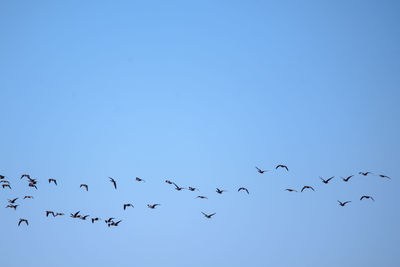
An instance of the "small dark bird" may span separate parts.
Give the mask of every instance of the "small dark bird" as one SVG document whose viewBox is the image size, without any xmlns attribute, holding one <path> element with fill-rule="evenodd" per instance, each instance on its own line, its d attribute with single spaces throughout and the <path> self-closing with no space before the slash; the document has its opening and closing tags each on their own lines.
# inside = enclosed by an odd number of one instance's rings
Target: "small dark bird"
<svg viewBox="0 0 400 267">
<path fill-rule="evenodd" d="M 380 174 L 379 177 L 383 178 L 392 179 L 390 177 L 386 176 L 387 175 Z"/>
<path fill-rule="evenodd" d="M 136 181 L 143 182 L 145 182 L 145 180 L 138 177 L 136 177 Z"/>
<path fill-rule="evenodd" d="M 4 183 L 9 184 L 10 182 L 6 180 L 0 180 L 0 183 Z"/>
<path fill-rule="evenodd" d="M 279 164 L 281 165 L 277 165 L 275 169 L 281 168 L 285 168 L 288 172 L 288 167 L 285 165 Z"/>
<path fill-rule="evenodd" d="M 374 174 L 371 172 L 359 172 L 360 175 L 367 176 L 369 174 Z"/>
<path fill-rule="evenodd" d="M 81 216 L 80 219 L 82 220 L 86 220 L 86 218 L 90 215 L 84 215 L 86 216 Z"/>
<path fill-rule="evenodd" d="M 131 207 L 134 208 L 134 206 L 130 203 L 125 204 L 123 205 L 123 209 L 126 210 L 127 207 Z"/>
<path fill-rule="evenodd" d="M 243 190 L 247 192 L 248 195 L 249 193 L 248 189 L 244 187 L 240 187 L 238 190 L 239 193 L 242 189 Z"/>
<path fill-rule="evenodd" d="M 8 198 L 8 203 L 14 204 L 15 202 L 18 198 L 15 198 L 11 200 L 9 199 Z"/>
<path fill-rule="evenodd" d="M 365 198 L 366 199 L 370 199 L 374 201 L 374 198 L 370 196 L 364 195 L 359 199 L 361 200 Z"/>
<path fill-rule="evenodd" d="M 196 198 L 205 199 L 209 199 L 207 197 L 203 196 L 197 196 Z"/>
<path fill-rule="evenodd" d="M 302 193 L 303 191 L 303 190 L 307 189 L 311 189 L 312 191 L 316 191 L 312 188 L 314 187 L 308 186 L 304 186 L 301 191 Z"/>
<path fill-rule="evenodd" d="M 106 219 L 105 221 L 107 224 L 112 222 L 114 220 L 112 219 L 116 219 L 114 217 L 110 217 L 107 221 Z"/>
<path fill-rule="evenodd" d="M 345 178 L 343 177 L 341 177 L 344 182 L 348 182 L 350 178 L 351 178 L 355 175 L 351 175 Z"/>
<path fill-rule="evenodd" d="M 29 179 L 30 179 L 30 175 L 26 174 L 22 174 L 24 175 L 21 175 L 20 179 L 24 178 L 25 177 Z"/>
<path fill-rule="evenodd" d="M 291 189 L 285 189 L 285 191 L 293 192 L 297 192 L 297 190 Z"/>
<path fill-rule="evenodd" d="M 219 194 L 223 194 L 221 193 L 226 192 L 226 190 L 221 190 L 218 188 L 216 188 L 216 192 Z"/>
<path fill-rule="evenodd" d="M 83 187 L 87 190 L 85 191 L 88 191 L 88 185 L 86 184 L 82 184 L 81 183 L 80 188 Z"/>
<path fill-rule="evenodd" d="M 10 204 L 5 207 L 7 208 L 13 208 L 15 211 L 19 205 L 16 205 Z"/>
<path fill-rule="evenodd" d="M 319 177 L 322 181 L 324 184 L 328 184 L 330 180 L 334 178 L 334 176 L 331 177 L 327 179 L 326 180 L 321 177 Z"/>
<path fill-rule="evenodd" d="M 53 216 L 55 217 L 59 216 L 63 216 L 65 214 L 63 213 L 57 213 Z"/>
<path fill-rule="evenodd" d="M 348 203 L 352 202 L 350 201 L 348 201 L 342 202 L 338 200 L 339 205 L 343 207 Z"/>
<path fill-rule="evenodd" d="M 32 196 L 24 196 L 23 200 L 24 199 L 34 199 L 34 197 Z"/>
<path fill-rule="evenodd" d="M 54 218 L 55 216 L 55 215 L 53 211 L 46 211 L 46 216 L 47 218 L 49 214 L 53 215 Z"/>
<path fill-rule="evenodd" d="M 51 183 L 52 182 L 56 185 L 57 185 L 57 181 L 54 179 L 51 178 L 47 180 L 49 181 L 47 182 Z"/>
<path fill-rule="evenodd" d="M 101 219 L 97 217 L 94 218 L 91 218 L 92 223 L 96 222 L 94 221 L 98 221 Z"/>
<path fill-rule="evenodd" d="M 203 212 L 201 212 L 206 218 L 211 219 L 211 217 L 215 215 L 216 213 L 209 214 L 209 215 Z"/>
<path fill-rule="evenodd" d="M 80 218 L 79 212 L 81 211 L 79 211 L 73 214 L 71 213 L 70 217 L 75 218 Z"/>
<path fill-rule="evenodd" d="M 108 224 L 109 228 L 111 226 L 118 226 L 118 224 L 123 220 L 120 220 L 116 222 L 112 222 Z"/>
<path fill-rule="evenodd" d="M 117 189 L 117 185 L 115 180 L 113 178 L 109 177 L 107 178 L 109 178 L 111 183 L 113 183 L 114 188 Z"/>
<path fill-rule="evenodd" d="M 33 183 L 29 183 L 28 186 L 31 187 L 35 188 L 37 190 L 38 189 L 36 185 Z"/>
<path fill-rule="evenodd" d="M 156 205 L 157 206 L 162 204 L 152 204 L 154 205 L 147 204 L 148 207 L 152 209 L 155 209 Z"/>
<path fill-rule="evenodd" d="M 35 185 L 37 184 L 37 179 L 28 178 L 29 182 Z"/>
<path fill-rule="evenodd" d="M 191 187 L 189 185 L 188 190 L 193 191 L 199 190 L 197 188 Z"/>
<path fill-rule="evenodd" d="M 263 174 L 264 172 L 268 172 L 270 170 L 262 170 L 257 167 L 254 167 L 257 169 L 258 173 Z"/>
<path fill-rule="evenodd" d="M 2 187 L 3 189 L 7 187 L 10 189 L 11 189 L 11 188 L 10 184 L 2 184 Z"/>
<path fill-rule="evenodd" d="M 169 180 L 165 180 L 166 183 L 168 184 L 172 184 L 174 183 Z"/>
<path fill-rule="evenodd" d="M 175 188 L 177 191 L 181 191 L 182 189 L 186 189 L 182 187 L 179 187 L 177 184 L 173 183 L 175 187 Z"/>
<path fill-rule="evenodd" d="M 21 223 L 24 222 L 25 222 L 27 226 L 29 225 L 28 220 L 20 218 L 18 224 L 19 227 Z"/>
<path fill-rule="evenodd" d="M 5 176 L 4 175 L 0 175 L 0 180 L 5 178 Z"/>
</svg>

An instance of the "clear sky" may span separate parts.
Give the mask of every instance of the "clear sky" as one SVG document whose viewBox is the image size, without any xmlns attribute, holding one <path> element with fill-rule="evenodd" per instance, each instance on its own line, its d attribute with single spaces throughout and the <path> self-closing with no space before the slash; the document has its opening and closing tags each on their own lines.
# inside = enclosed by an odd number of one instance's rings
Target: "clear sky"
<svg viewBox="0 0 400 267">
<path fill-rule="evenodd" d="M 11 182 L 12 190 L 0 188 L 0 203 L 5 207 L 9 198 L 19 197 L 17 210 L 0 208 L 0 232 L 2 248 L 1 266 L 169 266 L 173 267 L 202 266 L 322 266 L 326 267 L 383 266 L 400 266 L 399 162 L 400 156 L 399 104 L 400 100 L 400 1 L 227 1 L 0 1 L 0 8 L 0 172 Z M 122 219 L 120 226 L 108 228 L 104 222 L 93 223 L 70 218 L 68 214 L 78 211 L 91 216 Z M 177 191 L 164 180 L 169 179 L 184 187 L 196 186 L 200 192 Z M 38 180 L 38 191 L 19 178 L 25 172 Z M 389 175 L 393 180 L 358 175 L 359 170 Z M 304 185 L 314 186 L 316 192 L 288 193 L 285 188 L 300 189 Z M 68 217 L 45 218 L 45 210 L 64 212 Z M 18 218 L 28 218 L 30 225 L 17 227 Z M 122 203 L 134 203 L 134 208 L 123 212 Z M 289 171 L 273 169 L 279 163 L 288 165 Z M 336 177 L 326 186 L 319 177 Z M 338 205 L 337 200 L 352 200 L 345 208 Z M 58 186 L 47 184 L 47 178 L 57 178 Z M 339 177 L 356 174 L 347 184 Z M 358 199 L 365 194 L 373 196 L 376 201 Z M 272 171 L 259 175 L 254 166 Z M 118 190 L 113 189 L 109 176 L 117 180 Z M 82 182 L 89 185 L 88 193 L 78 187 Z M 247 187 L 250 193 L 236 192 L 241 185 Z M 161 203 L 154 211 L 146 207 L 151 203 Z M 209 220 L 200 211 L 217 214 Z M 220 196 L 215 191 L 216 187 L 228 190 Z M 34 200 L 22 200 L 23 195 L 34 195 Z M 136 176 L 146 179 L 145 184 L 135 181 Z M 207 196 L 208 200 L 194 199 L 199 194 Z"/>
</svg>

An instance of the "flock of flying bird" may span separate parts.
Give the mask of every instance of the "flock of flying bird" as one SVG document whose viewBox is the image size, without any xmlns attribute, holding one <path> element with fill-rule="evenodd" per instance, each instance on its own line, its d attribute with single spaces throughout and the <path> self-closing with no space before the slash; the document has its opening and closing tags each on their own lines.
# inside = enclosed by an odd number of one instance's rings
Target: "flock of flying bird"
<svg viewBox="0 0 400 267">
<path fill-rule="evenodd" d="M 22 174 L 20 179 L 26 178 L 28 182 L 28 186 L 37 189 L 37 179 L 33 179 L 29 174 Z M 193 192 L 196 191 L 200 191 L 197 188 L 189 186 L 188 188 L 181 187 L 169 180 L 165 180 L 166 184 L 174 185 L 176 191 L 180 191 L 186 189 Z M 9 181 L 5 179 L 7 177 L 0 174 L 0 183 L 3 189 L 12 189 Z M 118 226 L 122 220 L 115 221 L 115 218 L 111 217 L 105 220 L 104 220 L 108 227 L 113 226 Z M 8 199 L 8 204 L 5 208 L 10 208 L 16 210 L 19 205 L 15 203 L 19 199 L 18 197 L 13 199 Z M 76 219 L 85 220 L 90 216 L 80 214 L 80 210 L 70 214 L 70 217 Z M 46 218 L 50 215 L 54 217 L 65 215 L 64 213 L 45 210 Z M 333 176 L 326 179 L 319 177 L 324 184 L 328 184 L 336 176 Z M 112 184 L 115 190 L 117 189 L 117 183 L 115 179 L 109 176 L 109 180 Z M 29 225 L 28 219 L 20 218 L 18 222 L 18 227 L 23 223 Z M 367 195 L 362 195 L 359 200 L 370 199 L 375 202 L 374 197 Z M 216 213 L 207 214 L 206 212 L 201 212 L 206 219 L 211 219 Z M 305 184 L 300 191 L 302 192 L 307 189 L 310 190 L 315 191 L 313 187 Z M 154 204 L 147 204 L 147 208 L 154 209 L 162 204 L 156 203 Z M 123 203 L 123 211 L 130 207 L 135 208 L 131 203 Z M 280 164 L 275 167 L 275 169 L 281 168 L 289 171 L 288 166 Z M 344 182 L 348 182 L 355 175 L 351 175 L 347 177 L 341 177 Z M 340 206 L 344 207 L 346 205 L 352 201 L 344 201 L 344 202 L 337 200 Z M 51 177 L 48 181 L 49 185 L 52 183 L 57 186 L 57 180 Z M 263 174 L 271 170 L 263 170 L 257 167 L 255 167 L 259 174 Z M 365 176 L 370 175 L 376 175 L 371 172 L 359 172 L 359 175 Z M 101 220 L 99 217 L 92 217 L 90 222 L 94 223 Z M 89 186 L 86 184 L 80 184 L 80 187 L 87 191 L 89 190 Z M 243 191 L 249 194 L 248 188 L 240 187 L 237 191 Z M 382 174 L 378 174 L 379 178 L 390 179 L 392 178 Z M 216 188 L 216 193 L 221 194 L 227 191 Z M 34 197 L 26 194 L 22 199 L 33 199 Z M 298 192 L 296 189 L 288 188 L 284 191 L 293 192 Z M 139 182 L 145 182 L 143 178 L 136 177 L 135 180 Z M 199 195 L 195 198 L 204 199 L 209 199 L 205 196 Z"/>
</svg>

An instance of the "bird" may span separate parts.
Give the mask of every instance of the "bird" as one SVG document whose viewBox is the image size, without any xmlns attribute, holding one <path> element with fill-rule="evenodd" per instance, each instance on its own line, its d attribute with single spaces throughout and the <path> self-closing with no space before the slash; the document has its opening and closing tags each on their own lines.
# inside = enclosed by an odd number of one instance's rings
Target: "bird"
<svg viewBox="0 0 400 267">
<path fill-rule="evenodd" d="M 143 182 L 145 182 L 145 180 L 138 177 L 136 177 L 136 181 Z"/>
<path fill-rule="evenodd" d="M 260 169 L 256 166 L 255 168 L 257 169 L 258 173 L 263 174 L 264 172 L 268 172 L 270 170 L 262 170 Z"/>
<path fill-rule="evenodd" d="M 334 176 L 331 177 L 327 179 L 326 180 L 321 177 L 319 177 L 322 181 L 323 183 L 328 184 L 330 180 L 334 178 Z"/>
<path fill-rule="evenodd" d="M 55 215 L 53 211 L 46 211 L 46 216 L 47 218 L 49 214 L 53 215 L 54 218 L 55 216 Z"/>
<path fill-rule="evenodd" d="M 391 179 L 391 178 L 385 175 L 381 174 L 377 175 L 382 178 L 384 178 Z"/>
<path fill-rule="evenodd" d="M 0 180 L 5 178 L 5 176 L 4 175 L 0 175 Z"/>
<path fill-rule="evenodd" d="M 123 209 L 126 210 L 127 207 L 131 207 L 134 208 L 134 206 L 130 203 L 125 204 L 123 205 Z"/>
<path fill-rule="evenodd" d="M 203 196 L 197 196 L 196 198 L 205 199 L 209 199 L 207 197 Z"/>
<path fill-rule="evenodd" d="M 275 169 L 281 168 L 285 168 L 288 172 L 289 171 L 287 166 L 285 165 L 280 164 L 278 165 L 277 165 Z"/>
<path fill-rule="evenodd" d="M 54 216 L 54 217 L 66 215 L 63 213 L 56 213 Z"/>
<path fill-rule="evenodd" d="M 90 215 L 84 215 L 86 216 L 81 216 L 80 219 L 82 220 L 86 220 L 86 218 Z"/>
<path fill-rule="evenodd" d="M 3 189 L 7 187 L 10 189 L 11 189 L 11 188 L 10 184 L 2 184 L 2 187 Z"/>
<path fill-rule="evenodd" d="M 374 173 L 370 172 L 366 171 L 368 172 L 359 172 L 360 175 L 367 176 L 368 174 L 372 174 Z"/>
<path fill-rule="evenodd" d="M 216 213 L 209 214 L 209 215 L 203 212 L 201 212 L 206 218 L 211 219 L 211 217 L 215 215 Z"/>
<path fill-rule="evenodd" d="M 348 201 L 342 202 L 338 200 L 337 200 L 340 206 L 344 207 L 346 204 L 351 202 L 352 201 Z"/>
<path fill-rule="evenodd" d="M 37 190 L 38 189 L 35 183 L 29 183 L 28 186 L 31 187 L 35 188 Z"/>
<path fill-rule="evenodd" d="M 15 198 L 11 200 L 9 199 L 8 198 L 8 203 L 14 204 L 15 202 L 18 198 Z"/>
<path fill-rule="evenodd" d="M 173 183 L 175 187 L 175 188 L 177 191 L 181 191 L 182 189 L 186 189 L 182 187 L 179 187 L 177 184 Z"/>
<path fill-rule="evenodd" d="M 162 204 L 151 204 L 153 205 L 147 204 L 148 207 L 152 209 L 155 209 L 156 205 L 157 206 Z"/>
<path fill-rule="evenodd" d="M 113 183 L 114 188 L 117 189 L 117 185 L 115 180 L 113 178 L 109 177 L 107 178 L 109 178 L 111 183 Z"/>
<path fill-rule="evenodd" d="M 359 199 L 361 200 L 365 198 L 366 199 L 370 199 L 374 201 L 374 198 L 370 196 L 364 195 Z"/>
<path fill-rule="evenodd" d="M 240 187 L 238 190 L 239 193 L 242 189 L 243 190 L 247 192 L 248 195 L 249 193 L 248 189 L 244 187 Z"/>
<path fill-rule="evenodd" d="M 10 204 L 5 207 L 7 208 L 13 208 L 15 211 L 19 205 L 16 205 Z"/>
<path fill-rule="evenodd" d="M 87 190 L 85 191 L 88 191 L 88 185 L 86 184 L 82 184 L 81 183 L 80 188 L 83 187 Z"/>
<path fill-rule="evenodd" d="M 9 184 L 10 182 L 6 180 L 0 180 L 0 183 L 4 183 Z"/>
<path fill-rule="evenodd" d="M 189 185 L 188 190 L 193 191 L 199 190 L 197 188 L 191 187 Z"/>
<path fill-rule="evenodd" d="M 25 177 L 29 179 L 30 177 L 30 175 L 28 174 L 22 174 L 20 178 L 21 179 Z"/>
<path fill-rule="evenodd" d="M 107 221 L 106 219 L 105 221 L 107 224 L 112 222 L 114 220 L 112 219 L 116 219 L 114 217 L 110 217 Z"/>
<path fill-rule="evenodd" d="M 111 226 L 118 226 L 118 224 L 123 220 L 120 220 L 116 222 L 111 221 L 113 222 L 109 223 L 108 224 L 109 228 Z"/>
<path fill-rule="evenodd" d="M 18 224 L 19 227 L 21 223 L 24 222 L 25 222 L 28 227 L 29 224 L 27 219 L 24 219 L 20 218 Z"/>
<path fill-rule="evenodd" d="M 23 200 L 24 199 L 34 199 L 34 197 L 32 196 L 24 196 Z"/>
<path fill-rule="evenodd" d="M 37 183 L 37 179 L 34 179 L 29 177 L 28 179 L 30 183 L 35 184 L 36 186 Z"/>
<path fill-rule="evenodd" d="M 96 221 L 100 220 L 100 218 L 96 217 L 95 218 L 91 218 L 92 223 L 94 223 Z"/>
<path fill-rule="evenodd" d="M 312 191 L 316 191 L 312 188 L 314 187 L 308 186 L 304 186 L 301 191 L 302 193 L 303 191 L 303 190 L 307 189 L 311 189 Z"/>
<path fill-rule="evenodd" d="M 216 192 L 219 194 L 223 194 L 221 193 L 226 192 L 226 190 L 221 190 L 218 188 L 216 188 Z"/>
<path fill-rule="evenodd" d="M 168 184 L 172 184 L 174 183 L 169 180 L 165 180 L 166 183 Z"/>
<path fill-rule="evenodd" d="M 57 185 L 57 181 L 54 179 L 51 178 L 47 180 L 49 181 L 47 182 L 51 183 L 52 182 L 56 185 Z"/>
<path fill-rule="evenodd" d="M 351 175 L 345 178 L 343 177 L 341 177 L 344 182 L 348 182 L 350 178 L 351 178 L 355 175 Z"/>
<path fill-rule="evenodd" d="M 77 212 L 73 214 L 71 213 L 70 217 L 75 218 L 80 218 L 80 214 L 79 216 L 80 211 Z"/>
<path fill-rule="evenodd" d="M 297 190 L 291 189 L 285 189 L 285 191 L 293 192 L 297 192 Z"/>
</svg>

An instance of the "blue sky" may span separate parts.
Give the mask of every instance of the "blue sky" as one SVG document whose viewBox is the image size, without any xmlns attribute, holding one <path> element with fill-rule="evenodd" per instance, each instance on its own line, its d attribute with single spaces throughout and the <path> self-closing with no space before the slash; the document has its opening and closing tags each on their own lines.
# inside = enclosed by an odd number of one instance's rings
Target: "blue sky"
<svg viewBox="0 0 400 267">
<path fill-rule="evenodd" d="M 1 1 L 0 6 L 0 97 L 1 103 L 0 174 L 6 175 L 13 188 L 0 190 L 0 199 L 5 207 L 9 198 L 33 195 L 35 200 L 18 200 L 18 210 L 0 209 L 4 266 L 278 266 L 400 266 L 398 246 L 400 239 L 398 206 L 400 133 L 399 118 L 400 50 L 399 3 L 395 1 L 138 1 L 67 1 Z M 109 228 L 102 222 L 92 224 L 67 217 L 45 218 L 45 209 L 68 213 L 78 211 L 103 218 L 116 217 L 123 220 L 119 227 Z M 393 180 L 357 175 L 346 184 L 338 177 L 368 171 L 389 175 Z M 39 181 L 37 192 L 19 179 L 21 173 L 28 173 Z M 196 186 L 200 192 L 177 191 L 165 183 L 167 178 L 184 187 Z M 289 193 L 284 188 L 300 189 L 304 185 L 312 185 L 317 192 Z M 17 227 L 18 218 L 29 218 L 30 227 Z M 290 171 L 272 170 L 279 163 L 287 164 Z M 318 177 L 334 176 L 328 185 L 322 184 Z M 123 212 L 122 203 L 132 202 L 136 207 Z M 338 207 L 337 200 L 353 200 L 347 207 Z M 372 195 L 376 201 L 358 200 L 362 194 Z M 217 213 L 211 220 L 205 219 L 200 212 Z M 262 175 L 256 173 L 255 166 L 272 171 Z M 117 179 L 118 190 L 113 189 L 108 176 Z M 162 203 L 154 211 L 146 207 L 147 203 Z M 89 184 L 89 193 L 79 189 L 81 183 Z M 241 185 L 247 187 L 251 194 L 236 191 Z M 58 179 L 57 187 L 46 182 L 51 177 Z M 229 191 L 221 195 L 215 193 L 216 186 Z M 133 179 L 137 176 L 145 179 L 147 183 L 138 183 Z M 208 200 L 194 199 L 199 194 L 208 196 Z"/>
</svg>

